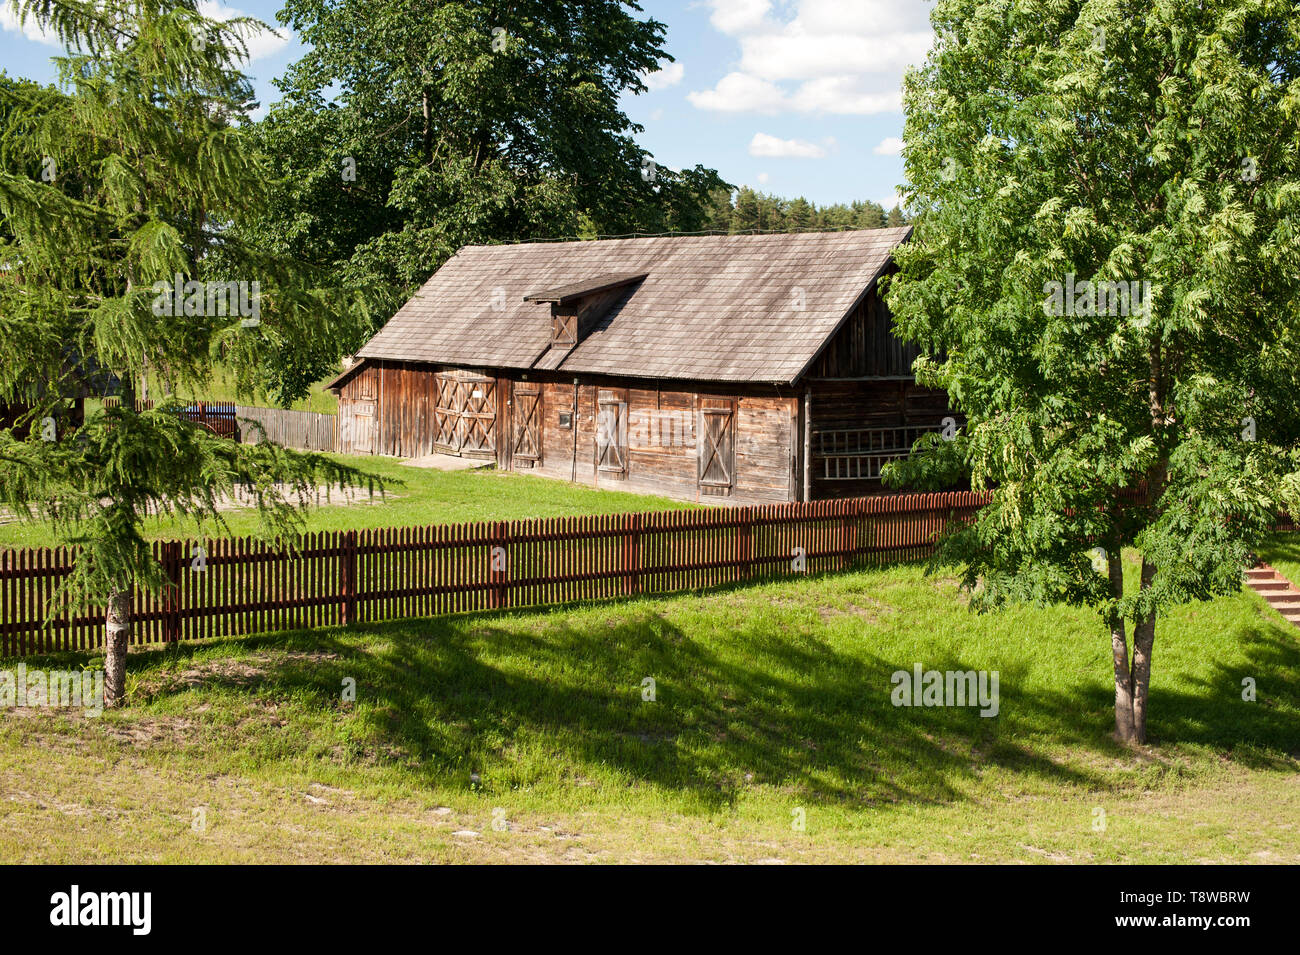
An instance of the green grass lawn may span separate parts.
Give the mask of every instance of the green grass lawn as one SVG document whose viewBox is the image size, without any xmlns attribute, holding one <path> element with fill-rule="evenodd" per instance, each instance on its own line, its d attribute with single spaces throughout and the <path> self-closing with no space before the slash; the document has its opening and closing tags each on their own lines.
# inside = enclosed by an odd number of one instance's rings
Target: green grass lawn
<svg viewBox="0 0 1300 955">
<path fill-rule="evenodd" d="M 1049 607 L 978 617 L 967 612 L 953 580 L 897 566 L 673 597 L 353 627 L 134 653 L 129 674 L 130 708 L 96 718 L 14 710 L 0 717 L 0 859 L 43 862 L 156 861 L 483 861 L 1300 862 L 1300 635 L 1251 592 L 1181 609 L 1159 626 L 1151 703 L 1151 745 L 1138 753 L 1113 744 L 1109 643 L 1092 612 Z M 1000 713 L 983 719 L 972 709 L 894 707 L 889 675 L 919 662 L 927 668 L 1000 671 Z M 1257 680 L 1258 701 L 1242 701 L 1241 680 Z M 654 702 L 641 699 L 646 677 L 657 682 Z M 346 680 L 356 680 L 355 703 L 340 696 Z"/>
<path fill-rule="evenodd" d="M 365 496 L 351 504 L 337 500 L 308 511 L 306 531 L 319 531 L 408 526 L 488 520 L 511 520 L 686 508 L 694 505 L 659 497 L 598 489 L 557 480 L 486 469 L 448 472 L 405 466 L 396 459 L 376 456 L 328 456 L 394 482 L 385 495 Z M 12 521 L 0 524 L 0 549 L 25 546 L 49 546 L 59 543 L 48 524 Z M 198 535 L 196 523 L 188 520 L 157 520 L 149 522 L 146 533 L 149 538 L 178 538 Z M 238 509 L 222 512 L 232 536 L 256 534 L 258 522 L 254 509 Z M 208 536 L 228 536 L 226 531 L 210 525 Z"/>
</svg>

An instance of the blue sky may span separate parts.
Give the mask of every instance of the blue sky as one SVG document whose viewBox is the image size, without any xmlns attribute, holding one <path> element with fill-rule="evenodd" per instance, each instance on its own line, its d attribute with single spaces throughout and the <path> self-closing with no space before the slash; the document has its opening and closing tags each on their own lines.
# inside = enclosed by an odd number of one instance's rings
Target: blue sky
<svg viewBox="0 0 1300 955">
<path fill-rule="evenodd" d="M 787 197 L 801 195 L 819 204 L 871 198 L 889 207 L 904 173 L 897 151 L 903 126 L 898 92 L 905 67 L 922 62 L 930 42 L 927 0 L 642 0 L 643 13 L 668 25 L 666 47 L 676 62 L 648 78 L 650 92 L 624 98 L 625 112 L 645 128 L 638 141 L 663 165 L 675 168 L 698 163 L 715 168 L 729 181 Z M 56 72 L 49 58 L 59 50 L 30 27 L 20 32 L 4 0 L 0 0 L 5 54 L 0 64 L 11 74 L 52 82 Z M 264 105 L 277 97 L 270 81 L 301 53 L 302 45 L 286 30 L 283 37 L 265 36 L 254 41 L 246 71 L 253 77 Z M 228 14 L 233 9 L 274 24 L 280 0 L 202 0 L 208 15 Z"/>
</svg>

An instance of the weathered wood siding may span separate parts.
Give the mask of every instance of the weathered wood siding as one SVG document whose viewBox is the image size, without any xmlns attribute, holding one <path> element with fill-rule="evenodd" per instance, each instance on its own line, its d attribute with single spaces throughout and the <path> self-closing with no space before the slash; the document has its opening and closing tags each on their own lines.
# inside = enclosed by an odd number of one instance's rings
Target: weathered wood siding
<svg viewBox="0 0 1300 955">
<path fill-rule="evenodd" d="M 371 453 L 401 457 L 416 457 L 433 452 L 434 414 L 437 398 L 436 368 L 409 363 L 385 362 L 371 364 L 345 383 L 339 392 L 339 452 L 353 454 Z"/>
<path fill-rule="evenodd" d="M 316 451 L 335 451 L 338 444 L 338 415 L 251 406 L 235 405 L 235 413 L 239 422 L 239 436 L 243 443 L 259 443 L 263 436 L 270 442 L 284 447 Z M 248 424 L 249 420 L 262 428 Z"/>
<path fill-rule="evenodd" d="M 865 296 L 797 385 L 672 382 L 609 376 L 567 374 L 562 370 L 467 369 L 381 361 L 355 374 L 340 390 L 340 451 L 413 457 L 433 452 L 439 404 L 439 376 L 469 376 L 482 385 L 484 395 L 475 411 L 480 437 L 485 420 L 491 423 L 491 451 L 465 449 L 463 453 L 492 457 L 500 469 L 714 504 L 744 504 L 794 501 L 804 499 L 804 392 L 812 388 L 812 499 L 879 493 L 879 480 L 826 480 L 816 444 L 817 433 L 834 429 L 938 427 L 949 412 L 946 394 L 915 385 L 910 368 L 918 350 L 894 338 L 889 312 L 874 289 Z"/>
<path fill-rule="evenodd" d="M 570 379 L 542 381 L 539 410 L 541 457 L 537 462 L 500 461 L 505 468 L 594 485 L 718 504 L 789 501 L 793 479 L 796 400 L 792 391 L 782 394 L 773 386 L 713 387 L 657 387 L 652 383 L 621 379 L 584 381 L 576 386 Z M 730 415 L 731 445 L 724 449 L 726 467 L 733 479 L 730 486 L 700 485 L 701 416 L 710 408 Z M 598 467 L 601 401 L 621 402 L 623 417 L 618 423 L 623 454 L 605 456 L 626 462 L 622 471 Z M 572 416 L 573 428 L 563 428 L 560 415 Z"/>
<path fill-rule="evenodd" d="M 871 377 L 886 378 L 911 377 L 913 362 L 920 352 L 919 346 L 903 342 L 894 335 L 892 315 L 878 293 L 874 289 L 860 302 L 814 362 L 808 373 L 813 378 L 850 378 Z"/>
<path fill-rule="evenodd" d="M 862 380 L 858 381 L 812 381 L 812 420 L 814 433 L 843 429 L 910 428 L 914 427 L 939 428 L 945 418 L 951 415 L 947 393 L 926 388 L 904 380 Z M 878 481 L 824 480 L 822 458 L 814 446 L 812 468 L 813 499 L 861 496 L 888 490 Z"/>
</svg>

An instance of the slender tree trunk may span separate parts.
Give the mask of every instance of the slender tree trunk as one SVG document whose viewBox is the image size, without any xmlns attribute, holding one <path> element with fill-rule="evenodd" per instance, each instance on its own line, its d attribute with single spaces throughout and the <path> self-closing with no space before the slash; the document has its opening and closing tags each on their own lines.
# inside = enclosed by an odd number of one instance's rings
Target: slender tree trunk
<svg viewBox="0 0 1300 955">
<path fill-rule="evenodd" d="M 1146 718 L 1156 618 L 1153 613 L 1146 618 L 1136 622 L 1134 628 L 1134 646 L 1132 670 L 1133 698 L 1133 715 L 1135 742 L 1146 743 Z M 1156 571 L 1155 566 L 1144 556 L 1141 577 L 1141 590 L 1149 590 Z"/>
<path fill-rule="evenodd" d="M 106 614 L 104 699 L 105 707 L 116 707 L 125 703 L 125 686 L 126 660 L 131 624 L 131 598 L 134 582 L 127 580 L 124 586 L 114 591 L 110 596 Z M 120 378 L 120 401 L 124 414 L 136 414 L 136 382 L 133 374 L 127 373 Z M 131 284 L 128 280 L 128 291 Z M 120 502 L 115 506 L 122 507 Z"/>
<path fill-rule="evenodd" d="M 1132 672 L 1129 665 L 1126 626 L 1123 615 L 1116 612 L 1111 615 L 1109 623 L 1111 633 L 1115 692 L 1115 715 L 1116 737 L 1123 742 L 1135 741 Z M 1123 597 L 1124 591 L 1122 556 L 1122 545 L 1117 538 L 1111 542 L 1112 549 L 1107 559 L 1109 580 L 1112 597 L 1117 602 Z"/>
<path fill-rule="evenodd" d="M 104 703 L 106 707 L 116 707 L 124 704 L 126 660 L 131 623 L 130 614 L 131 589 L 118 590 L 110 597 L 106 617 Z"/>
<path fill-rule="evenodd" d="M 432 120 L 432 110 L 429 90 L 426 86 L 422 91 L 422 114 L 423 118 L 422 135 L 422 153 L 425 164 L 432 163 L 432 143 L 433 139 Z"/>
</svg>

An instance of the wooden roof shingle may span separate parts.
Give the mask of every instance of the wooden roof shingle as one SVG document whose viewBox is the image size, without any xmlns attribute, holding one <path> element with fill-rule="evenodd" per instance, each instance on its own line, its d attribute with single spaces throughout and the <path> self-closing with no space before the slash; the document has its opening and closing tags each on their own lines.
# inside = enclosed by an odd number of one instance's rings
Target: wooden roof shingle
<svg viewBox="0 0 1300 955">
<path fill-rule="evenodd" d="M 550 304 L 525 298 L 553 300 L 595 283 L 646 275 L 604 313 L 587 336 L 563 358 L 560 368 L 573 372 L 687 380 L 794 382 L 889 262 L 892 251 L 909 236 L 910 228 L 770 235 L 688 236 L 465 247 L 443 265 L 358 353 L 358 358 L 528 369 L 547 351 L 550 340 Z"/>
</svg>

